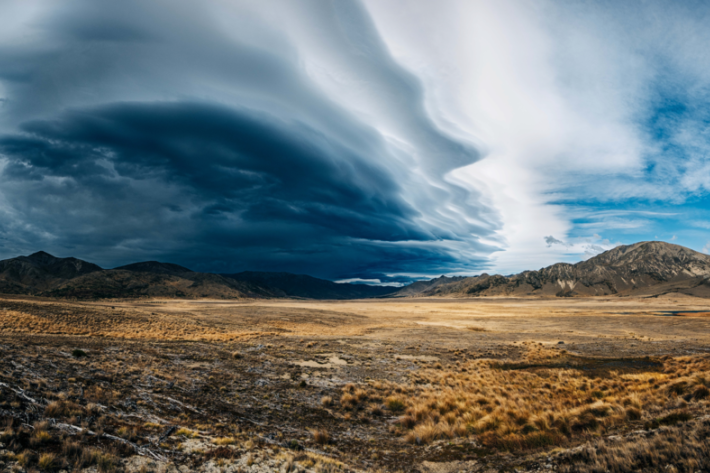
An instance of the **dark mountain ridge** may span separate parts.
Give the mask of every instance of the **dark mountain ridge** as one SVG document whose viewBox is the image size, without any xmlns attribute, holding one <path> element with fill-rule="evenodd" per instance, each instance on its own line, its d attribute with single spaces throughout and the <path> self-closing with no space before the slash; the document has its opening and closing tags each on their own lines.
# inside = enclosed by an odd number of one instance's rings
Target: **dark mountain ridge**
<svg viewBox="0 0 710 473">
<path fill-rule="evenodd" d="M 374 297 L 394 292 L 397 288 L 367 286 L 354 284 L 341 284 L 304 275 L 285 273 L 247 272 L 229 275 L 196 272 L 179 265 L 154 261 L 134 263 L 111 269 L 104 269 L 94 264 L 75 258 L 57 258 L 45 252 L 39 252 L 34 254 L 0 261 L 0 293 L 83 299 L 151 297 L 182 298 L 215 298 L 228 299 L 251 298 L 274 298 L 349 299 Z"/>
<path fill-rule="evenodd" d="M 0 292 L 15 294 L 21 294 L 29 292 L 43 291 L 48 289 L 62 281 L 103 270 L 100 266 L 74 258 L 57 258 L 45 252 L 41 251 L 30 255 L 0 261 Z"/>
<path fill-rule="evenodd" d="M 139 272 L 159 273 L 168 274 L 173 274 L 192 273 L 193 271 L 180 265 L 169 263 L 165 263 L 153 261 L 134 263 L 118 267 L 113 269 L 119 270 L 123 270 Z"/>
</svg>

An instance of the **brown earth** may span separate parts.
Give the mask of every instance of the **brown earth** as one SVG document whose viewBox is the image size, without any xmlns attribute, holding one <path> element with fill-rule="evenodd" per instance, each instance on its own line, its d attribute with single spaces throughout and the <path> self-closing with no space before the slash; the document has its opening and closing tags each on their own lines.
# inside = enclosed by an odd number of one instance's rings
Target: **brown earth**
<svg viewBox="0 0 710 473">
<path fill-rule="evenodd" d="M 654 298 L 534 299 L 427 299 L 343 301 L 245 300 L 149 300 L 74 302 L 5 295 L 0 301 L 0 444 L 0 468 L 40 472 L 42 456 L 54 456 L 55 470 L 170 471 L 170 464 L 192 471 L 371 471 L 535 471 L 548 468 L 569 471 L 595 471 L 591 464 L 612 472 L 621 447 L 639 459 L 615 471 L 695 471 L 709 468 L 705 418 L 710 412 L 706 384 L 710 384 L 710 318 L 697 316 L 708 309 L 703 300 L 680 295 Z M 700 439 L 659 456 L 650 454 L 688 434 Z M 589 457 L 595 443 L 614 444 L 614 455 Z"/>
</svg>

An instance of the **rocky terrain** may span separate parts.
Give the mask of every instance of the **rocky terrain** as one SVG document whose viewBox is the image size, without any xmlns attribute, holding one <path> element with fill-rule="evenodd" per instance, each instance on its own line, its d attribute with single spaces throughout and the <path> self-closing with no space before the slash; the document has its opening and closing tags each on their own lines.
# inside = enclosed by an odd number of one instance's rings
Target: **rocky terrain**
<svg viewBox="0 0 710 473">
<path fill-rule="evenodd" d="M 394 294 L 419 297 L 432 296 L 473 297 L 478 296 L 553 296 L 562 297 L 616 295 L 658 296 L 663 294 L 676 293 L 702 297 L 710 297 L 710 256 L 680 246 L 662 242 L 642 242 L 632 245 L 620 246 L 584 261 L 574 264 L 560 263 L 535 271 L 528 271 L 509 276 L 483 274 L 479 276 L 466 278 L 448 278 L 436 280 L 436 284 L 423 284 L 416 290 L 412 287 Z"/>
</svg>

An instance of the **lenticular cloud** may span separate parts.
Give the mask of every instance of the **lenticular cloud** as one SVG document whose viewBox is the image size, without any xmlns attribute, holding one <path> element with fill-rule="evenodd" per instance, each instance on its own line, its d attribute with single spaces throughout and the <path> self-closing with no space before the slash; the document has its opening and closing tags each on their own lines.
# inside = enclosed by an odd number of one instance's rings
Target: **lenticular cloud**
<svg viewBox="0 0 710 473">
<path fill-rule="evenodd" d="M 495 247 L 496 214 L 470 186 L 449 179 L 450 172 L 480 160 L 483 154 L 470 140 L 452 136 L 435 124 L 427 110 L 422 82 L 393 59 L 366 9 L 358 2 L 193 3 L 154 0 L 147 2 L 31 2 L 10 8 L 16 21 L 6 25 L 0 56 L 0 90 L 3 98 L 0 121 L 0 239 L 5 257 L 42 248 L 58 254 L 74 254 L 110 266 L 143 258 L 171 260 L 198 270 L 231 272 L 244 269 L 299 271 L 324 277 L 401 280 L 404 273 L 436 274 L 470 270 L 486 265 L 487 256 Z"/>
</svg>

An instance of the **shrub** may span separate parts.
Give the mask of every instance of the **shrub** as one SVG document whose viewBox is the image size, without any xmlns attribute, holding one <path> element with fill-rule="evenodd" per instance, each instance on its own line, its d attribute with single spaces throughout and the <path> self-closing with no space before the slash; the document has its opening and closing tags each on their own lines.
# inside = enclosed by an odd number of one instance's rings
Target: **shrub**
<svg viewBox="0 0 710 473">
<path fill-rule="evenodd" d="M 81 457 L 83 452 L 83 448 L 80 443 L 67 439 L 62 446 L 62 454 L 67 458 L 73 459 Z"/>
<path fill-rule="evenodd" d="M 710 389 L 703 385 L 698 385 L 693 389 L 692 394 L 693 398 L 697 400 L 704 399 L 710 396 Z"/>
<path fill-rule="evenodd" d="M 310 431 L 312 435 L 315 442 L 319 444 L 324 445 L 330 443 L 331 439 L 330 434 L 324 429 L 311 429 Z"/>
<path fill-rule="evenodd" d="M 21 466 L 26 468 L 28 466 L 37 459 L 32 452 L 27 450 L 15 456 L 15 461 Z"/>
<path fill-rule="evenodd" d="M 355 398 L 352 394 L 346 392 L 341 396 L 340 403 L 343 408 L 348 409 L 353 409 L 357 404 L 357 402 Z"/>
<path fill-rule="evenodd" d="M 59 467 L 59 463 L 55 454 L 51 453 L 45 453 L 40 456 L 38 463 L 38 467 L 43 471 L 52 471 Z"/>
<path fill-rule="evenodd" d="M 45 444 L 51 442 L 53 438 L 46 430 L 36 430 L 32 436 L 31 441 L 32 444 L 37 445 Z"/>
<path fill-rule="evenodd" d="M 685 393 L 687 389 L 687 385 L 684 381 L 680 381 L 669 385 L 667 389 L 669 394 L 681 395 Z"/>
<path fill-rule="evenodd" d="M 88 354 L 84 351 L 80 349 L 74 349 L 71 354 L 72 354 L 73 357 L 78 358 L 86 357 L 87 355 Z"/>
<path fill-rule="evenodd" d="M 641 412 L 638 408 L 632 407 L 631 407 L 626 410 L 626 417 L 630 420 L 640 420 L 641 418 Z"/>
<path fill-rule="evenodd" d="M 389 410 L 393 412 L 399 412 L 404 410 L 406 406 L 404 402 L 399 399 L 395 397 L 389 397 L 386 401 L 386 405 Z"/>
<path fill-rule="evenodd" d="M 408 415 L 401 417 L 398 421 L 399 424 L 408 429 L 409 429 L 413 428 L 416 424 L 416 419 L 411 416 Z"/>
</svg>

